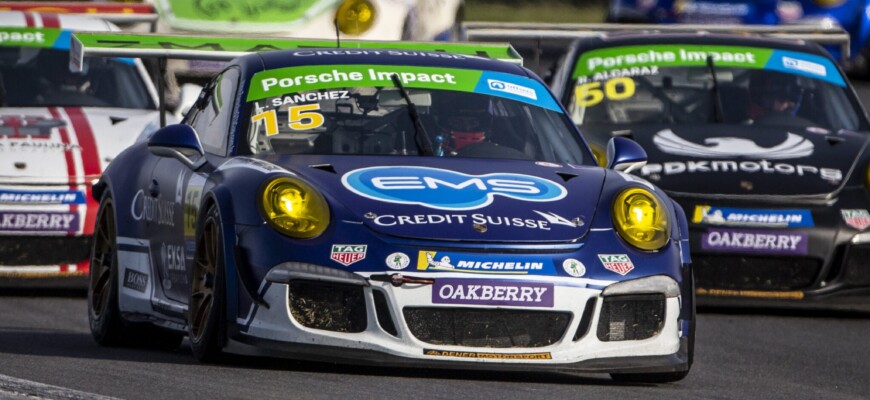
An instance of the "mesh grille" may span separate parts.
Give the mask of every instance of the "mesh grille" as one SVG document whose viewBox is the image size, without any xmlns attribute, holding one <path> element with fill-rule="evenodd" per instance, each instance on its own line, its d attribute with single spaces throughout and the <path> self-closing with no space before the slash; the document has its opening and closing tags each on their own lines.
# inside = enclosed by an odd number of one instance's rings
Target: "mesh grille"
<svg viewBox="0 0 870 400">
<path fill-rule="evenodd" d="M 29 236 L 1 236 L 0 241 L 0 265 L 11 266 L 43 265 L 74 264 L 89 259 L 91 236 L 63 236 L 51 237 Z"/>
<path fill-rule="evenodd" d="M 289 302 L 291 314 L 296 321 L 302 325 L 309 328 L 340 332 L 356 333 L 364 331 L 366 327 L 366 312 L 363 288 L 358 286 L 329 284 L 325 283 L 300 281 L 294 281 L 289 284 Z"/>
<path fill-rule="evenodd" d="M 640 340 L 654 337 L 662 328 L 664 323 L 665 305 L 665 296 L 660 294 L 645 295 L 613 296 L 604 297 L 597 333 L 599 340 L 604 341 Z"/>
<path fill-rule="evenodd" d="M 786 258 L 742 256 L 693 256 L 693 265 L 697 287 L 708 289 L 759 290 L 774 290 L 779 291 L 800 290 L 808 287 L 816 280 L 821 268 L 821 260 L 809 258 L 790 257 Z"/>
<path fill-rule="evenodd" d="M 867 262 L 870 260 L 870 245 L 861 245 L 859 246 L 850 246 L 848 249 L 845 264 L 845 280 L 848 284 L 857 285 L 866 285 L 870 284 L 870 263 Z"/>
<path fill-rule="evenodd" d="M 571 313 L 515 310 L 494 310 L 447 308 L 404 308 L 403 313 L 411 333 L 418 339 L 429 344 L 498 348 L 521 347 L 540 347 L 550 345 L 560 340 L 564 334 L 571 317 Z"/>
</svg>

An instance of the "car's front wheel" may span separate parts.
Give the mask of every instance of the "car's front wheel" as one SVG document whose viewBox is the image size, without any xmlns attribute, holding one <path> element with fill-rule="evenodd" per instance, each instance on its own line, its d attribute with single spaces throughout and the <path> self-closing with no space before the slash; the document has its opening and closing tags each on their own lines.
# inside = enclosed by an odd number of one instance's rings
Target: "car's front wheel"
<svg viewBox="0 0 870 400">
<path fill-rule="evenodd" d="M 193 354 L 201 362 L 217 362 L 221 359 L 225 332 L 225 326 L 223 322 L 224 307 L 225 301 L 223 248 L 220 217 L 216 207 L 212 205 L 206 213 L 197 242 L 191 282 L 188 318 L 188 334 Z"/>
</svg>

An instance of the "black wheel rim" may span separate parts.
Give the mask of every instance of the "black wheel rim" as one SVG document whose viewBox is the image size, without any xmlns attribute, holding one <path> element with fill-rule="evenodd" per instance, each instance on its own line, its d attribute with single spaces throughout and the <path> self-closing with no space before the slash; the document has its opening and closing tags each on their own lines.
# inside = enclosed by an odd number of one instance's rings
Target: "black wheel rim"
<svg viewBox="0 0 870 400">
<path fill-rule="evenodd" d="M 201 239 L 197 244 L 196 259 L 194 263 L 190 308 L 191 319 L 190 323 L 191 327 L 192 339 L 198 342 L 204 334 L 209 317 L 213 308 L 214 300 L 215 274 L 217 258 L 217 249 L 218 231 L 214 221 L 210 220 L 204 227 Z"/>
<path fill-rule="evenodd" d="M 90 277 L 89 282 L 91 294 L 90 304 L 93 315 L 97 318 L 101 317 L 106 310 L 112 291 L 112 265 L 116 256 L 116 235 L 113 208 L 111 202 L 107 202 L 101 209 L 94 232 L 94 250 L 90 265 Z"/>
</svg>

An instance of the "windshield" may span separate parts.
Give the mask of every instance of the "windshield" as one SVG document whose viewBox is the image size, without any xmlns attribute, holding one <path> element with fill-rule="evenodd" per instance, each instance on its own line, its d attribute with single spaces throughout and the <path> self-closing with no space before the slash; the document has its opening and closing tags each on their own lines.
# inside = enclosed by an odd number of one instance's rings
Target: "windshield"
<svg viewBox="0 0 870 400">
<path fill-rule="evenodd" d="M 74 73 L 69 71 L 69 50 L 29 47 L 0 47 L 0 104 L 4 107 L 74 106 L 85 107 L 107 107 L 141 109 L 157 109 L 133 60 L 127 59 L 114 59 L 92 58 L 87 59 L 84 73 Z"/>
<path fill-rule="evenodd" d="M 579 136 L 548 91 L 536 80 L 509 74 L 461 69 L 376 65 L 288 67 L 259 73 L 252 78 L 248 97 L 250 114 L 248 129 L 248 145 L 253 154 L 290 154 L 429 155 L 444 157 L 470 157 L 514 159 L 581 164 L 587 157 Z M 391 81 L 394 74 L 398 76 L 417 114 L 416 122 L 401 89 Z M 422 144 L 429 141 L 431 154 Z"/>
<path fill-rule="evenodd" d="M 597 49 L 583 53 L 574 70 L 575 86 L 568 110 L 576 125 L 613 125 L 615 129 L 641 124 L 666 124 L 671 125 L 721 123 L 794 128 L 816 129 L 821 131 L 866 130 L 866 126 L 843 78 L 832 62 L 827 58 L 807 53 L 751 47 L 696 45 L 631 46 Z"/>
</svg>

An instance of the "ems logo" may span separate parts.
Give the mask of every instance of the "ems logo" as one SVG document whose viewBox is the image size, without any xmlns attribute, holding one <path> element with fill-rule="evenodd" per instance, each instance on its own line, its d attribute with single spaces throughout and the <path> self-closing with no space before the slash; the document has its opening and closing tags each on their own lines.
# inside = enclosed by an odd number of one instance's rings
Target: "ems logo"
<svg viewBox="0 0 870 400">
<path fill-rule="evenodd" d="M 863 230 L 870 226 L 870 212 L 865 209 L 844 209 L 840 211 L 846 224 L 858 230 Z"/>
<path fill-rule="evenodd" d="M 627 254 L 599 254 L 598 257 L 605 268 L 624 276 L 635 268 Z"/>
<path fill-rule="evenodd" d="M 348 266 L 359 261 L 364 259 L 366 255 L 367 245 L 336 244 L 332 246 L 331 259 L 343 265 Z"/>
</svg>

